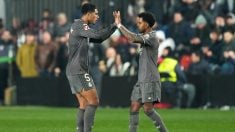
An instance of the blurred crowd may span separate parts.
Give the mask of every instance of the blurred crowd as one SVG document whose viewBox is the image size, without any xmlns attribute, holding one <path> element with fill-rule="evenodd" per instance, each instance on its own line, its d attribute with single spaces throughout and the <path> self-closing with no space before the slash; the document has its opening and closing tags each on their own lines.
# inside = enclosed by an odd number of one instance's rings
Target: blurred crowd
<svg viewBox="0 0 235 132">
<path fill-rule="evenodd" d="M 135 18 L 137 14 L 146 11 L 150 11 L 155 15 L 158 25 L 156 35 L 160 39 L 159 56 L 159 65 L 165 57 L 170 55 L 165 53 L 165 49 L 172 51 L 170 56 L 176 60 L 179 64 L 180 68 L 184 73 L 196 75 L 199 74 L 205 75 L 206 74 L 235 74 L 235 40 L 234 36 L 235 26 L 235 1 L 231 0 L 130 0 L 127 8 L 127 12 L 122 12 L 123 24 L 132 31 L 138 33 L 137 29 L 135 25 Z M 67 47 L 70 28 L 73 19 L 78 19 L 81 15 L 79 8 L 73 14 L 73 18 L 67 18 L 66 14 L 62 12 L 54 16 L 50 9 L 43 10 L 40 21 L 30 20 L 23 22 L 18 18 L 13 18 L 11 28 L 8 29 L 4 27 L 3 20 L 0 20 L 0 91 L 1 96 L 0 101 L 3 96 L 3 88 L 7 87 L 12 81 L 12 77 L 57 77 L 65 74 L 65 69 L 67 62 L 68 54 Z M 139 46 L 130 42 L 117 30 L 110 38 L 101 44 L 94 43 L 90 44 L 90 60 L 91 72 L 99 88 L 101 75 L 108 76 L 133 76 L 137 74 L 138 64 L 138 58 Z M 94 28 L 102 27 L 102 19 L 96 24 L 91 26 Z M 87 0 L 82 0 L 81 5 L 91 1 Z M 104 14 L 98 14 L 101 16 Z"/>
</svg>

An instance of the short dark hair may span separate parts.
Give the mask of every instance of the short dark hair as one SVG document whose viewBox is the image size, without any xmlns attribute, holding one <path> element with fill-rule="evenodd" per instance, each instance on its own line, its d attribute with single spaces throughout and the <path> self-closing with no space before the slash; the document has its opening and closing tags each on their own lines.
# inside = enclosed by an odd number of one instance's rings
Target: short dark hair
<svg viewBox="0 0 235 132">
<path fill-rule="evenodd" d="M 201 59 L 203 56 L 203 55 L 201 50 L 198 50 L 194 51 L 190 54 L 194 54 Z"/>
<path fill-rule="evenodd" d="M 234 34 L 234 29 L 232 28 L 226 27 L 223 32 L 223 33 L 228 32 L 232 34 Z"/>
<path fill-rule="evenodd" d="M 96 8 L 96 6 L 95 5 L 90 3 L 87 3 L 83 5 L 81 9 L 81 11 L 83 15 L 89 13 L 90 12 L 94 12 Z"/>
<path fill-rule="evenodd" d="M 36 34 L 36 32 L 32 30 L 26 30 L 25 33 L 25 35 L 30 35 L 35 36 Z"/>
<path fill-rule="evenodd" d="M 166 48 L 163 48 L 168 51 L 168 55 L 166 56 L 173 57 L 174 55 L 174 53 L 171 47 L 167 46 Z"/>
<path fill-rule="evenodd" d="M 154 27 L 152 26 L 154 25 L 156 21 L 153 14 L 150 12 L 145 12 L 138 14 L 138 17 L 142 18 L 143 20 L 144 21 L 148 23 L 150 27 Z"/>
</svg>

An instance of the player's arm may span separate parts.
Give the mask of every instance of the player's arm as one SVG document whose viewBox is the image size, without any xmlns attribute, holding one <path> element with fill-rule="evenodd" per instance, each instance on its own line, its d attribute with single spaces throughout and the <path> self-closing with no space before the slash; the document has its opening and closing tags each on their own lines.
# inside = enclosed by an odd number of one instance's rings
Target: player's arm
<svg viewBox="0 0 235 132">
<path fill-rule="evenodd" d="M 130 31 L 124 26 L 120 24 L 119 26 L 118 24 L 118 27 L 121 32 L 128 40 L 138 43 L 144 43 L 144 41 L 142 37 L 141 36 Z"/>
<path fill-rule="evenodd" d="M 115 31 L 116 27 L 114 24 L 113 24 L 108 27 L 97 30 L 98 29 L 86 29 L 86 27 L 83 27 L 85 26 L 78 24 L 80 25 L 76 25 L 72 27 L 72 31 L 73 29 L 74 31 L 73 35 L 74 34 L 77 36 L 86 37 L 91 39 L 91 41 L 102 41 L 106 39 Z"/>
<path fill-rule="evenodd" d="M 146 45 L 153 46 L 154 42 L 156 42 L 154 37 L 151 38 L 149 34 L 144 35 L 138 34 L 136 34 L 130 31 L 124 26 L 121 24 L 121 20 L 120 13 L 119 11 L 114 11 L 113 14 L 115 22 L 117 25 L 117 26 L 123 35 L 128 38 L 128 40 L 132 41 L 136 43 L 140 43 L 142 45 Z"/>
<path fill-rule="evenodd" d="M 143 45 L 146 45 L 153 46 L 154 42 L 153 44 L 152 42 L 156 41 L 154 40 L 158 38 L 153 37 L 148 34 L 144 35 L 140 34 L 136 34 L 130 31 L 124 26 L 120 24 L 119 23 L 118 27 L 121 32 L 124 36 L 128 38 L 128 40 L 133 41 L 135 43 L 139 43 Z"/>
</svg>

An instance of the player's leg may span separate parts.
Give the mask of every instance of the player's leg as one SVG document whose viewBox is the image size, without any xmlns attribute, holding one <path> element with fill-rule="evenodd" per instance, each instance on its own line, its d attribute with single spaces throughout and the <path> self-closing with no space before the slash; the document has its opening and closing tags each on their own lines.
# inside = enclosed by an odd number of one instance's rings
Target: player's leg
<svg viewBox="0 0 235 132">
<path fill-rule="evenodd" d="M 130 117 L 129 124 L 129 132 L 137 132 L 139 121 L 139 111 L 141 107 L 142 106 L 140 102 L 136 101 L 132 101 L 131 104 L 130 111 L 130 115 L 129 119 Z"/>
<path fill-rule="evenodd" d="M 87 100 L 78 93 L 77 92 L 76 96 L 79 103 L 79 107 L 77 117 L 77 132 L 84 132 L 84 117 L 85 109 L 87 104 Z"/>
<path fill-rule="evenodd" d="M 131 102 L 129 120 L 129 132 L 137 132 L 139 121 L 139 111 L 142 106 L 141 101 L 140 103 L 141 99 L 140 86 L 138 82 L 137 82 L 133 89 L 131 96 Z"/>
<path fill-rule="evenodd" d="M 159 129 L 160 132 L 166 132 L 168 131 L 164 124 L 164 123 L 161 118 L 159 114 L 160 113 L 157 113 L 154 109 L 152 101 L 151 103 L 144 103 L 144 106 L 143 104 L 145 114 L 153 121 L 155 126 Z"/>
<path fill-rule="evenodd" d="M 142 101 L 144 103 L 143 106 L 145 114 L 154 122 L 155 127 L 157 127 L 158 128 L 160 132 L 167 132 L 167 130 L 160 116 L 154 109 L 154 103 L 160 101 L 161 93 L 161 86 L 160 82 L 149 82 L 147 83 L 142 83 L 141 87 Z"/>
<path fill-rule="evenodd" d="M 83 90 L 81 93 L 82 96 L 87 100 L 87 104 L 85 109 L 84 118 L 84 132 L 91 132 L 93 124 L 94 124 L 95 113 L 97 108 L 99 104 L 99 100 L 96 89 L 94 88 L 87 90 Z"/>
</svg>

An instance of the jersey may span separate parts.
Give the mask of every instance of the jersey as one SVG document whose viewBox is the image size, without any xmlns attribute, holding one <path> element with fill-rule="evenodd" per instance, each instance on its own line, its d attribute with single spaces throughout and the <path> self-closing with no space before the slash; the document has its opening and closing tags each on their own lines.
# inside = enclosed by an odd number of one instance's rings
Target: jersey
<svg viewBox="0 0 235 132">
<path fill-rule="evenodd" d="M 138 82 L 153 82 L 160 81 L 160 77 L 159 73 L 157 69 L 158 49 L 159 45 L 158 39 L 156 36 L 156 32 L 154 31 L 151 32 L 144 35 L 142 34 L 138 34 L 138 37 L 141 37 L 143 41 L 142 40 L 141 45 L 139 53 L 139 61 L 138 78 Z"/>
<path fill-rule="evenodd" d="M 113 24 L 108 27 L 104 28 L 98 30 L 92 29 L 80 19 L 77 19 L 72 25 L 70 32 L 69 39 L 68 49 L 69 53 L 68 63 L 66 69 L 66 74 L 69 75 L 84 74 L 89 72 L 89 54 L 88 56 L 89 44 L 91 42 L 101 42 L 108 38 L 116 29 L 116 26 Z"/>
<path fill-rule="evenodd" d="M 162 62 L 160 64 L 158 68 L 159 71 L 161 75 L 161 82 L 168 81 L 175 83 L 177 82 L 177 74 L 175 70 L 176 66 L 177 66 L 178 62 L 177 60 L 169 57 L 165 57 L 167 58 L 164 58 Z"/>
</svg>

